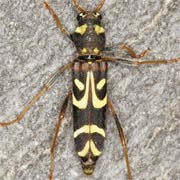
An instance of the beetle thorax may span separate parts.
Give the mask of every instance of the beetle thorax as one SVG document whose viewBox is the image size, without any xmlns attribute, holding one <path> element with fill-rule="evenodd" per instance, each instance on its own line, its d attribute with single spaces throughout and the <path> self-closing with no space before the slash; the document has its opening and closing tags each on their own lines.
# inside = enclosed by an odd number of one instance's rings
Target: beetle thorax
<svg viewBox="0 0 180 180">
<path fill-rule="evenodd" d="M 101 18 L 99 13 L 89 12 L 84 14 L 82 13 L 79 14 L 77 20 L 78 18 L 79 25 L 71 36 L 72 40 L 74 43 L 79 53 L 79 54 L 84 55 L 91 54 L 95 55 L 99 55 L 102 50 L 104 49 L 105 41 L 105 31 L 103 27 L 101 25 Z"/>
</svg>

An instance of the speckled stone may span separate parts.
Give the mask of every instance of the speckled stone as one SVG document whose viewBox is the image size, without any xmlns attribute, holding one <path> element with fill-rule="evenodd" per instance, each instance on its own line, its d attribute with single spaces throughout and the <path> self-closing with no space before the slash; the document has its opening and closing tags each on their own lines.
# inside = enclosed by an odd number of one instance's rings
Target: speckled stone
<svg viewBox="0 0 180 180">
<path fill-rule="evenodd" d="M 129 158 L 131 163 L 133 180 L 180 180 L 180 79 L 180 63 L 164 65 L 152 65 L 137 67 L 133 67 L 121 64 L 109 65 L 108 94 L 114 105 L 123 127 L 128 145 Z M 73 60 L 77 53 L 71 41 L 61 33 L 41 1 L 33 0 L 5 0 L 0 0 L 0 122 L 14 117 L 22 108 L 36 93 L 55 69 Z M 163 58 L 168 59 L 180 56 L 180 4 L 178 0 L 140 0 L 136 1 L 128 0 L 107 0 L 101 11 L 103 18 L 103 23 L 106 30 L 107 46 L 112 48 L 113 55 L 129 57 L 126 53 L 119 50 L 119 45 L 126 43 L 139 53 L 148 48 L 152 49 L 144 59 L 156 59 Z M 20 123 L 4 128 L 0 128 L 0 180 L 43 180 L 48 179 L 50 156 L 50 146 L 61 105 L 64 98 L 71 88 L 71 70 L 62 75 L 57 82 L 34 106 L 26 115 Z M 88 177 L 83 174 L 80 163 L 74 150 L 72 120 L 72 109 L 70 104 L 61 128 L 56 152 L 54 180 L 127 180 L 127 174 L 124 159 L 115 124 L 110 111 L 107 112 L 107 137 L 103 154 L 97 163 L 94 174 Z M 55 9 L 63 24 L 72 33 L 77 23 L 76 18 L 77 14 L 70 0 L 49 0 L 49 4 Z M 85 0 L 79 0 L 80 4 L 87 9 L 91 10 L 99 1 Z"/>
</svg>

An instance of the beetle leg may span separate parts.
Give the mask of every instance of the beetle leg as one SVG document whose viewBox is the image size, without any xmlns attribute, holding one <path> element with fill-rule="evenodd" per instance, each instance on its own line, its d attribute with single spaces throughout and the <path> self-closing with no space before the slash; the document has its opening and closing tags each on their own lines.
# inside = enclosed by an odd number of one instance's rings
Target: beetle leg
<svg viewBox="0 0 180 180">
<path fill-rule="evenodd" d="M 72 63 L 70 63 L 60 68 L 53 74 L 52 75 L 47 82 L 41 89 L 33 98 L 24 108 L 15 119 L 5 122 L 0 122 L 0 127 L 3 126 L 8 126 L 15 123 L 20 121 L 29 110 L 39 99 L 54 83 L 61 73 L 65 71 L 68 68 L 72 66 Z"/>
<path fill-rule="evenodd" d="M 62 121 L 65 115 L 66 109 L 67 109 L 68 101 L 72 94 L 71 91 L 66 97 L 62 105 L 61 110 L 59 115 L 59 119 L 56 125 L 55 132 L 51 146 L 50 155 L 51 159 L 50 162 L 51 160 L 50 165 L 50 169 L 49 180 L 53 180 L 54 164 L 54 153 L 57 139 L 59 131 L 61 124 Z"/>
<path fill-rule="evenodd" d="M 149 51 L 149 48 L 142 52 L 143 53 L 137 54 L 136 53 L 133 49 L 132 49 L 129 47 L 125 45 L 121 45 L 123 46 L 120 46 L 120 48 L 127 51 L 132 58 L 138 58 L 136 59 L 140 58 L 145 57 Z"/>
<path fill-rule="evenodd" d="M 55 12 L 46 1 L 43 1 L 44 4 L 46 9 L 48 9 L 49 12 L 53 17 L 57 25 L 61 31 L 63 33 L 69 37 L 70 37 L 70 35 L 68 31 L 64 28 L 59 19 Z"/>
<path fill-rule="evenodd" d="M 130 63 L 137 66 L 139 65 L 148 64 L 164 64 L 173 63 L 180 62 L 180 58 L 175 58 L 173 59 L 166 60 L 164 59 L 153 60 L 141 61 L 129 61 L 129 63 Z"/>
<path fill-rule="evenodd" d="M 112 104 L 109 100 L 108 98 L 108 106 L 110 109 L 112 113 L 115 120 L 116 124 L 118 130 L 121 143 L 123 148 L 123 152 L 125 157 L 126 164 L 128 176 L 128 180 L 132 180 L 130 165 L 128 155 L 127 149 L 126 142 L 123 130 L 117 115 Z"/>
<path fill-rule="evenodd" d="M 122 58 L 106 57 L 101 58 L 105 61 L 114 62 L 118 62 L 131 65 L 137 66 L 147 64 L 151 65 L 152 64 L 164 64 L 175 63 L 180 62 L 180 57 L 167 60 L 163 59 L 153 60 L 146 60 L 142 61 L 134 60 L 126 58 Z"/>
</svg>

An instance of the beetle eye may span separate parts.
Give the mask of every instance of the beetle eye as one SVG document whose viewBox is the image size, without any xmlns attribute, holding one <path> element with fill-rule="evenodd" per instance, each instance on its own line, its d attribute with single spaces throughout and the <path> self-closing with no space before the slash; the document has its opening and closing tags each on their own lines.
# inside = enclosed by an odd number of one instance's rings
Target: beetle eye
<svg viewBox="0 0 180 180">
<path fill-rule="evenodd" d="M 78 21 L 82 18 L 86 17 L 86 13 L 80 13 L 79 15 L 78 13 L 77 20 Z"/>
<path fill-rule="evenodd" d="M 97 12 L 94 13 L 95 17 L 99 18 L 101 21 L 102 17 L 101 14 Z"/>
</svg>

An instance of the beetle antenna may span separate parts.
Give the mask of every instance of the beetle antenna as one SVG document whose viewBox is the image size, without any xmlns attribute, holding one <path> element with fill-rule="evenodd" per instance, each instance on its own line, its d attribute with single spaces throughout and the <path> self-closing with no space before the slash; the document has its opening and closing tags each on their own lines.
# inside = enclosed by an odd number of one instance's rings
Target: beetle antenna
<svg viewBox="0 0 180 180">
<path fill-rule="evenodd" d="M 73 0 L 74 5 L 79 12 L 83 13 L 87 12 L 78 4 L 77 0 Z M 105 1 L 106 0 L 101 0 L 97 6 L 94 10 L 94 12 L 97 12 L 95 13 L 99 12 L 103 5 L 104 5 Z"/>
<path fill-rule="evenodd" d="M 74 5 L 79 12 L 83 13 L 87 12 L 78 4 L 77 0 L 73 0 Z"/>
<path fill-rule="evenodd" d="M 97 12 L 95 13 L 99 12 L 103 5 L 104 5 L 105 1 L 106 0 L 101 0 L 95 9 L 94 12 Z"/>
</svg>

